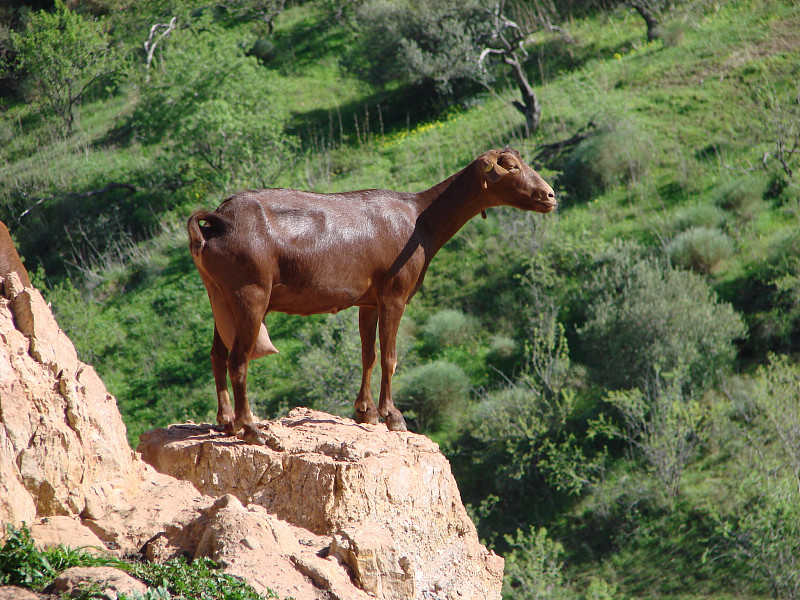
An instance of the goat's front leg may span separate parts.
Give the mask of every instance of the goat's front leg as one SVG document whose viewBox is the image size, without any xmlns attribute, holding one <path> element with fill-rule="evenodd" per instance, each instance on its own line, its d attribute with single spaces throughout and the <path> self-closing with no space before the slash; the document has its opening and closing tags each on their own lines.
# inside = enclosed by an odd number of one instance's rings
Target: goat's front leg
<svg viewBox="0 0 800 600">
<path fill-rule="evenodd" d="M 227 378 L 228 372 L 227 368 L 228 350 L 222 339 L 215 322 L 214 330 L 214 334 L 211 351 L 211 359 L 212 371 L 215 382 L 218 405 L 217 418 L 217 422 L 223 429 L 227 433 L 232 435 L 235 433 L 234 428 L 234 413 L 231 405 L 227 387 Z"/>
<path fill-rule="evenodd" d="M 375 343 L 376 339 L 376 330 L 378 322 L 378 309 L 370 307 L 359 307 L 359 328 L 362 352 L 362 376 L 361 387 L 354 405 L 355 419 L 358 423 L 378 424 L 378 411 L 372 399 L 371 386 L 371 375 L 376 363 L 377 355 Z"/>
<path fill-rule="evenodd" d="M 259 289 L 251 289 L 249 293 L 243 297 L 234 311 L 235 317 L 235 336 L 227 362 L 235 402 L 234 423 L 234 430 L 243 429 L 243 439 L 250 444 L 264 445 L 264 441 L 256 425 L 255 420 L 250 409 L 247 393 L 247 377 L 248 363 L 259 336 L 262 320 L 266 312 L 266 295 Z"/>
<path fill-rule="evenodd" d="M 379 319 L 379 328 L 382 374 L 381 375 L 381 387 L 378 412 L 384 419 L 389 430 L 396 431 L 407 431 L 406 424 L 401 412 L 395 407 L 391 395 L 391 380 L 397 366 L 396 341 L 397 333 L 402 315 L 406 305 L 401 299 L 385 301 L 380 308 Z"/>
</svg>

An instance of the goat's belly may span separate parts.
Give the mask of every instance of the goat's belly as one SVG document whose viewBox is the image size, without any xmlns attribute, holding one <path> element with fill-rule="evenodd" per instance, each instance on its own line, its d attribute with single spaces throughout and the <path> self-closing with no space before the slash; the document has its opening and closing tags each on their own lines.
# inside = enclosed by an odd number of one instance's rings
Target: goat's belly
<svg viewBox="0 0 800 600">
<path fill-rule="evenodd" d="M 329 313 L 335 313 L 350 307 L 358 305 L 364 305 L 365 295 L 352 290 L 327 290 L 323 292 L 311 289 L 293 289 L 287 286 L 277 285 L 272 288 L 268 309 L 268 312 L 280 312 L 305 316 L 314 314 Z"/>
</svg>

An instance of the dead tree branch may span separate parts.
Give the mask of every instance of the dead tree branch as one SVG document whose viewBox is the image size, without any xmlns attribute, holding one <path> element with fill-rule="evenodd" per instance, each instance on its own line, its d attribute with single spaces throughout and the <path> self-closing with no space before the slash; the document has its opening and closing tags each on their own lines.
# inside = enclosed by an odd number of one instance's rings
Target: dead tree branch
<svg viewBox="0 0 800 600">
<path fill-rule="evenodd" d="M 144 43 L 144 47 L 146 54 L 146 70 L 149 70 L 154 54 L 157 45 L 169 34 L 174 30 L 177 24 L 177 17 L 173 16 L 168 24 L 157 23 L 152 26 L 148 38 Z M 164 30 L 158 37 L 154 39 L 156 32 L 163 27 Z M 145 80 L 149 81 L 149 72 Z"/>
</svg>

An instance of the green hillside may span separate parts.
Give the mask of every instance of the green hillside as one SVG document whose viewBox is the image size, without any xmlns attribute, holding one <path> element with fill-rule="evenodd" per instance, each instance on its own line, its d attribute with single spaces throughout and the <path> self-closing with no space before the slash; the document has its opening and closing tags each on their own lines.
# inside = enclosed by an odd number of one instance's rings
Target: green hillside
<svg viewBox="0 0 800 600">
<path fill-rule="evenodd" d="M 196 208 L 212 208 L 240 188 L 283 187 L 329 192 L 368 188 L 420 191 L 448 177 L 487 149 L 511 145 L 555 187 L 560 209 L 545 216 L 500 207 L 467 224 L 438 254 L 401 324 L 395 398 L 412 430 L 431 436 L 447 454 L 483 540 L 506 558 L 505 599 L 800 598 L 800 6 L 790 0 L 631 0 L 509 1 L 501 13 L 525 30 L 516 54 L 542 108 L 539 128 L 528 132 L 524 115 L 512 105 L 520 93 L 510 68 L 491 54 L 480 64 L 480 43 L 499 44 L 491 29 L 503 25 L 506 37 L 517 31 L 478 2 L 379 0 L 250 1 L 102 0 L 70 3 L 14 0 L 0 14 L 0 219 L 11 229 L 26 265 L 84 360 L 94 365 L 119 403 L 133 446 L 142 431 L 180 421 L 213 422 L 217 408 L 208 357 L 213 327 L 207 296 L 188 252 L 184 221 Z M 272 312 L 266 322 L 279 354 L 251 362 L 247 385 L 257 416 L 274 419 L 298 404 L 349 416 L 361 381 L 357 311 L 301 318 Z M 649 7 L 660 21 L 653 42 L 635 5 Z M 157 42 L 149 66 L 143 44 L 152 28 Z"/>
</svg>

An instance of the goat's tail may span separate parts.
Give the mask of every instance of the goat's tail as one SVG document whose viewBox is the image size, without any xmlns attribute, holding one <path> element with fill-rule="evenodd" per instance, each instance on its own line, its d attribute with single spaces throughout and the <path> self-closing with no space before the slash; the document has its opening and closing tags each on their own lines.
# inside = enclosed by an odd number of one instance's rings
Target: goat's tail
<svg viewBox="0 0 800 600">
<path fill-rule="evenodd" d="M 225 232 L 232 227 L 232 221 L 228 218 L 221 215 L 213 211 L 197 211 L 189 217 L 187 224 L 187 228 L 190 240 L 190 249 L 193 255 L 197 258 L 205 245 L 209 235 L 218 235 Z M 203 226 L 199 224 L 205 222 Z"/>
</svg>

